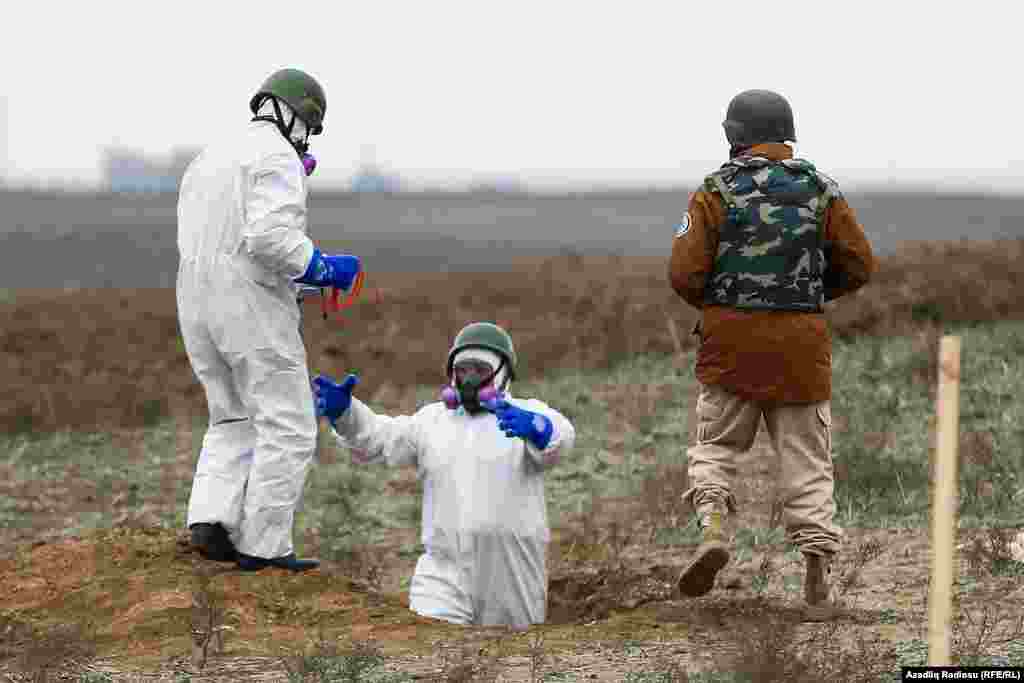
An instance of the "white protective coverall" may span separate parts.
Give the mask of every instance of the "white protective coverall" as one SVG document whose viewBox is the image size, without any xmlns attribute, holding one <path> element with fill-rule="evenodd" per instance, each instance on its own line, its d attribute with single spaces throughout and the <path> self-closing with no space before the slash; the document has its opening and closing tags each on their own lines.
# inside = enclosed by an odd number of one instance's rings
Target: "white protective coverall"
<svg viewBox="0 0 1024 683">
<path fill-rule="evenodd" d="M 572 450 L 576 433 L 568 419 L 538 399 L 517 399 L 504 395 L 510 404 L 547 416 L 553 423 L 553 436 L 542 452 L 522 438 L 510 438 L 499 429 L 496 416 L 488 411 L 471 416 L 461 407 L 453 411 L 440 402 L 428 404 L 414 414 L 392 417 L 377 414 L 353 396 L 350 408 L 336 421 L 334 434 L 339 446 L 351 448 L 354 461 L 365 463 L 383 461 L 390 465 L 415 464 L 424 487 L 421 539 L 426 551 L 418 560 L 410 587 L 410 609 L 421 615 L 464 625 L 526 627 L 545 622 L 547 597 L 546 551 L 549 540 L 543 472 Z"/>
<path fill-rule="evenodd" d="M 304 274 L 315 247 L 306 234 L 307 178 L 298 154 L 272 122 L 251 122 L 242 132 L 205 149 L 191 164 L 182 179 L 178 207 L 178 243 L 180 258 L 177 287 L 179 321 L 186 350 L 196 376 L 205 390 L 211 420 L 197 465 L 188 507 L 188 524 L 217 521 L 224 525 L 240 553 L 270 559 L 292 553 L 293 516 L 316 448 L 317 425 L 297 302 L 298 287 L 292 280 Z M 305 133 L 300 120 L 293 135 Z"/>
</svg>

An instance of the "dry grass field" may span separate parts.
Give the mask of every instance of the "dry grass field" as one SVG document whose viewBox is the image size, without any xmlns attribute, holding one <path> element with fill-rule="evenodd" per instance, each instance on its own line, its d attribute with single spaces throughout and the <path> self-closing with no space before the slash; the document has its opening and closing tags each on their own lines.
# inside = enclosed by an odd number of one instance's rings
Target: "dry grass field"
<svg viewBox="0 0 1024 683">
<path fill-rule="evenodd" d="M 324 568 L 307 576 L 226 573 L 195 558 L 181 543 L 182 514 L 205 420 L 204 402 L 178 337 L 173 290 L 18 290 L 0 304 L 0 426 L 0 586 L 0 668 L 13 680 L 171 680 L 406 681 L 733 681 L 892 680 L 900 664 L 923 662 L 928 569 L 928 464 L 937 339 L 945 332 L 963 335 L 961 530 L 954 651 L 961 662 L 1024 662 L 1021 566 L 1009 558 L 1008 532 L 1024 525 L 1024 410 L 1018 397 L 1024 348 L 1024 241 L 910 244 L 885 257 L 871 286 L 828 307 L 835 344 L 837 500 L 847 542 L 840 564 L 844 605 L 828 623 L 808 623 L 801 617 L 802 562 L 784 543 L 773 503 L 775 464 L 764 438 L 742 460 L 736 492 L 742 509 L 730 525 L 735 554 L 711 595 L 683 601 L 671 591 L 674 578 L 699 539 L 682 504 L 693 387 L 691 329 L 696 316 L 667 285 L 664 259 L 563 255 L 531 260 L 499 273 L 371 273 L 361 301 L 337 319 L 322 321 L 317 300 L 307 301 L 303 326 L 313 372 L 361 374 L 360 395 L 381 411 L 408 411 L 436 396 L 450 339 L 467 321 L 489 319 L 509 328 L 524 361 L 519 393 L 540 395 L 572 418 L 581 436 L 572 459 L 546 481 L 554 536 L 550 556 L 549 623 L 520 634 L 448 626 L 419 618 L 407 611 L 407 583 L 418 552 L 418 489 L 413 472 L 356 468 L 345 453 L 322 447 L 298 530 L 303 550 L 324 558 Z M 224 644 L 196 651 L 190 629 L 212 617 Z"/>
<path fill-rule="evenodd" d="M 510 329 L 524 360 L 522 376 L 540 377 L 555 368 L 604 369 L 629 356 L 645 353 L 668 354 L 689 348 L 696 311 L 682 302 L 668 286 L 665 258 L 588 257 L 569 254 L 527 261 L 514 270 L 489 273 L 370 273 L 361 300 L 339 317 L 322 320 L 318 298 L 306 301 L 303 327 L 312 370 L 335 374 L 359 371 L 363 393 L 402 391 L 424 384 L 441 384 L 447 347 L 462 325 L 475 320 L 492 320 Z M 38 432 L 140 426 L 170 414 L 172 403 L 197 411 L 205 410 L 201 389 L 191 372 L 178 332 L 174 291 L 167 289 L 91 289 L 70 291 L 20 290 L 0 304 L 0 381 L 6 389 L 0 398 L 0 427 L 8 431 Z M 1024 312 L 1024 239 L 1004 241 L 910 245 L 885 258 L 875 282 L 855 295 L 829 305 L 828 314 L 835 337 L 888 336 L 909 333 L 928 321 L 950 324 L 1020 319 Z"/>
</svg>

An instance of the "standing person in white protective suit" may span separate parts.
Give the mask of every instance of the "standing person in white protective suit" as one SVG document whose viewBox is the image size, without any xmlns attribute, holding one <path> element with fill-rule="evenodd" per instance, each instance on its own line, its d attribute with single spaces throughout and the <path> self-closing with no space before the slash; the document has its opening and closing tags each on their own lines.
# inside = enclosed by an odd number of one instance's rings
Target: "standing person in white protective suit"
<svg viewBox="0 0 1024 683">
<path fill-rule="evenodd" d="M 516 371 L 516 356 L 510 335 L 494 324 L 479 322 L 465 327 L 457 336 L 446 360 L 449 383 L 442 392 L 442 400 L 420 408 L 414 415 L 383 416 L 350 395 L 358 377 L 350 374 L 341 386 L 325 377 L 314 378 L 318 414 L 330 419 L 338 444 L 352 449 L 353 460 L 360 463 L 385 462 L 390 465 L 415 465 L 424 487 L 421 537 L 426 552 L 419 558 L 410 587 L 410 608 L 418 614 L 462 625 L 507 626 L 522 629 L 545 621 L 547 596 L 546 548 L 550 538 L 544 491 L 544 472 L 572 450 L 576 434 L 569 420 L 540 400 L 513 398 L 508 390 Z"/>
<path fill-rule="evenodd" d="M 187 511 L 194 546 L 209 559 L 234 562 L 247 571 L 272 566 L 301 571 L 319 566 L 317 561 L 296 559 L 292 541 L 293 517 L 316 447 L 317 423 L 300 323 L 297 283 L 348 290 L 362 267 L 357 256 L 323 256 L 306 235 L 308 176 L 316 166 L 308 150 L 308 136 L 322 133 L 327 98 L 318 82 L 302 71 L 286 68 L 271 75 L 249 102 L 254 119 L 236 134 L 204 149 L 188 168 L 182 180 L 178 208 L 178 243 L 180 254 L 177 293 L 180 328 L 191 365 L 206 394 L 210 418 L 196 470 Z"/>
</svg>

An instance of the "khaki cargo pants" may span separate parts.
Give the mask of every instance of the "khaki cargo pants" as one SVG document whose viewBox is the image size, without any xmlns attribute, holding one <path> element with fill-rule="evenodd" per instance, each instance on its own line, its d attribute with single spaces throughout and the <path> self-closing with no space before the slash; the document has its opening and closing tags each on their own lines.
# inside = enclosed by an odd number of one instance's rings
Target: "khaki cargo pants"
<svg viewBox="0 0 1024 683">
<path fill-rule="evenodd" d="M 684 494 L 684 501 L 693 505 L 699 515 L 712 508 L 725 506 L 730 511 L 736 511 L 736 502 L 730 488 L 736 473 L 736 457 L 752 448 L 763 415 L 776 455 L 780 460 L 778 491 L 787 540 L 805 554 L 831 554 L 839 551 L 842 532 L 833 522 L 835 511 L 832 453 L 832 421 L 829 401 L 806 404 L 778 404 L 747 401 L 717 386 L 701 385 L 697 402 L 697 443 L 688 449 L 690 489 Z"/>
</svg>

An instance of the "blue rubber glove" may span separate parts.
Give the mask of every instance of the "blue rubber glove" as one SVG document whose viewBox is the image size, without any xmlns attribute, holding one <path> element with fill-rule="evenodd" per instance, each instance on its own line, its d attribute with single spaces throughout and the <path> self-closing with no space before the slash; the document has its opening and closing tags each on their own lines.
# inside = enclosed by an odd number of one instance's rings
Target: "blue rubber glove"
<svg viewBox="0 0 1024 683">
<path fill-rule="evenodd" d="M 541 450 L 547 447 L 553 435 L 553 425 L 550 419 L 541 414 L 519 408 L 502 399 L 494 402 L 490 405 L 497 417 L 499 427 L 507 436 L 524 438 Z"/>
<path fill-rule="evenodd" d="M 319 375 L 313 380 L 316 411 L 317 417 L 327 417 L 333 427 L 336 420 L 347 411 L 351 404 L 352 393 L 353 387 L 360 381 L 357 375 L 349 374 L 341 384 L 334 383 L 330 377 Z"/>
<path fill-rule="evenodd" d="M 314 248 L 313 255 L 305 273 L 294 282 L 320 287 L 333 287 L 348 292 L 361 269 L 361 262 L 358 257 L 350 255 L 323 255 L 319 248 Z"/>
</svg>

